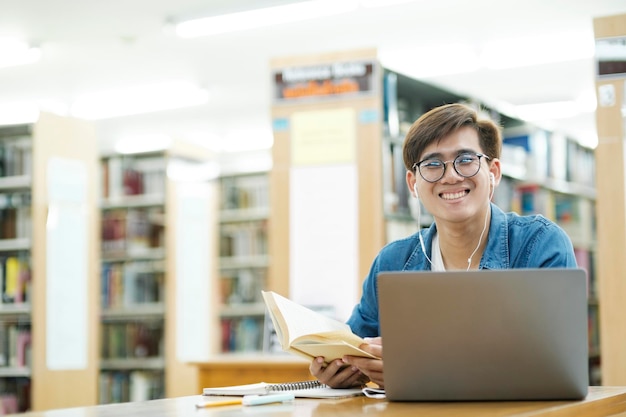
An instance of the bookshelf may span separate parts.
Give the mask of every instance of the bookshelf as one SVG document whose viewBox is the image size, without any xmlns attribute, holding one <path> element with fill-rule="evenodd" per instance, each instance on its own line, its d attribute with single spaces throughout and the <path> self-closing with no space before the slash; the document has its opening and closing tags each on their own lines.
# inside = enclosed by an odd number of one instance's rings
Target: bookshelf
<svg viewBox="0 0 626 417">
<path fill-rule="evenodd" d="M 589 369 L 590 384 L 599 386 L 602 382 L 600 367 L 600 345 L 598 287 L 596 266 L 597 250 L 595 168 L 595 159 L 593 150 L 582 146 L 573 139 L 558 133 L 546 131 L 532 126 L 504 130 L 502 166 L 509 166 L 506 179 L 497 190 L 493 200 L 505 210 L 518 212 L 523 215 L 540 213 L 562 227 L 571 239 L 578 265 L 587 272 L 588 286 Z"/>
<path fill-rule="evenodd" d="M 97 333 L 92 330 L 97 319 L 97 290 L 90 275 L 97 262 L 98 242 L 96 228 L 91 226 L 97 222 L 94 186 L 96 182 L 95 164 L 97 157 L 96 139 L 92 127 L 81 121 L 42 113 L 35 124 L 0 127 L 0 276 L 2 293 L 0 302 L 0 408 L 6 413 L 96 404 L 96 361 Z M 67 341 L 67 332 L 72 332 L 72 346 L 64 351 L 59 347 Z M 72 256 L 80 256 L 80 262 L 68 262 Z"/>
<path fill-rule="evenodd" d="M 260 292 L 267 287 L 267 271 L 269 263 L 267 240 L 269 209 L 269 178 L 267 172 L 254 172 L 250 173 L 225 175 L 220 177 L 220 267 L 219 292 L 221 343 L 220 352 L 225 353 L 258 352 L 263 349 L 263 338 L 265 307 Z"/>
<path fill-rule="evenodd" d="M 215 244 L 214 231 L 209 224 L 215 213 L 215 200 L 211 182 L 210 155 L 206 150 L 183 143 L 176 143 L 167 149 L 140 153 L 107 155 L 101 158 L 101 180 L 102 184 L 101 211 L 102 260 L 100 274 L 100 294 L 102 303 L 99 390 L 99 403 L 138 401 L 195 393 L 193 384 L 186 384 L 186 379 L 195 379 L 195 368 L 186 363 L 197 359 L 179 344 L 178 338 L 205 348 L 208 354 L 209 329 L 198 328 L 199 340 L 190 341 L 182 318 L 190 315 L 210 313 L 197 306 L 211 306 L 212 287 L 208 285 L 214 275 Z M 194 285 L 197 290 L 191 300 L 182 300 L 189 287 Z"/>
<path fill-rule="evenodd" d="M 32 142 L 30 126 L 16 126 L 0 130 L 0 266 L 2 283 L 1 288 L 0 311 L 0 376 L 2 408 L 16 412 L 30 409 L 30 382 L 32 362 L 31 347 L 31 311 L 30 307 L 31 287 L 31 243 L 32 233 L 31 200 Z"/>
</svg>

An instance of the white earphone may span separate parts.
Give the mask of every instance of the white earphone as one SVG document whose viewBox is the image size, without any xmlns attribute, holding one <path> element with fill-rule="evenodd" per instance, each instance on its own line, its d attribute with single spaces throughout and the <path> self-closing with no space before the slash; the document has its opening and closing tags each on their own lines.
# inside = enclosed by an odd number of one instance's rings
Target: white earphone
<svg viewBox="0 0 626 417">
<path fill-rule="evenodd" d="M 490 182 L 492 186 L 495 186 L 495 176 L 494 174 L 490 172 L 489 176 L 490 178 Z"/>
</svg>

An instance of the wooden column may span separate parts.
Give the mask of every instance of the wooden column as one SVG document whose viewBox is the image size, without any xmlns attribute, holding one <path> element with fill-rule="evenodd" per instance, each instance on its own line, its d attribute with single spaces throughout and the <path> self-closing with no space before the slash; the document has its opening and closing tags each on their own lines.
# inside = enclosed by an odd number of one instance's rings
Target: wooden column
<svg viewBox="0 0 626 417">
<path fill-rule="evenodd" d="M 356 141 L 355 162 L 358 179 L 357 191 L 358 228 L 358 277 L 345 277 L 345 279 L 353 279 L 359 295 L 362 281 L 368 271 L 373 259 L 385 242 L 382 197 L 382 92 L 381 69 L 376 60 L 376 50 L 367 49 L 344 52 L 274 59 L 271 64 L 273 71 L 285 71 L 291 69 L 307 69 L 356 62 L 374 62 L 374 88 L 367 93 L 313 95 L 294 98 L 274 98 L 272 117 L 274 122 L 273 166 L 270 176 L 270 198 L 271 204 L 269 241 L 270 267 L 268 288 L 289 297 L 290 251 L 290 218 L 293 214 L 289 201 L 291 169 L 294 165 L 291 154 L 293 137 L 290 128 L 294 115 L 315 111 L 335 111 L 339 109 L 352 109 L 357 116 L 355 122 Z M 319 201 L 321 205 L 339 205 L 342 201 Z M 330 85 L 316 80 L 320 86 Z M 276 83 L 274 95 L 279 95 Z M 286 126 L 277 126 L 277 122 L 283 122 Z M 354 190 L 346 190 L 347 197 Z M 329 272 L 334 266 L 328 264 Z M 357 300 L 346 300 L 351 304 Z M 329 158 L 333 156 L 328 150 Z M 329 240 L 328 245 L 334 244 Z"/>
<path fill-rule="evenodd" d="M 626 163 L 624 122 L 625 118 L 621 111 L 625 105 L 624 91 L 626 80 L 626 74 L 608 76 L 601 76 L 596 79 L 596 93 L 598 97 L 598 105 L 596 114 L 598 138 L 598 145 L 596 150 L 597 226 L 598 247 L 596 260 L 599 296 L 601 366 L 602 385 L 626 385 L 626 196 L 625 167 Z M 626 38 L 626 14 L 594 19 L 595 39 L 619 37 Z"/>
<path fill-rule="evenodd" d="M 97 143 L 93 127 L 85 122 L 44 113 L 34 127 L 33 142 L 33 171 L 32 208 L 33 234 L 32 267 L 33 272 L 32 295 L 32 409 L 37 410 L 83 406 L 97 404 L 98 358 L 100 343 L 98 328 L 99 300 L 99 253 L 100 219 L 97 204 L 98 189 L 97 182 Z M 50 369 L 47 345 L 52 337 L 47 332 L 47 293 L 50 279 L 47 275 L 47 256 L 51 249 L 47 245 L 47 231 L 48 211 L 50 206 L 47 169 L 49 161 L 55 158 L 84 164 L 86 178 L 81 179 L 86 183 L 87 193 L 83 202 L 88 228 L 85 234 L 87 247 L 82 262 L 86 263 L 88 275 L 72 278 L 86 281 L 86 292 L 73 295 L 85 298 L 87 329 L 76 329 L 80 343 L 86 343 L 86 364 L 80 369 Z"/>
</svg>

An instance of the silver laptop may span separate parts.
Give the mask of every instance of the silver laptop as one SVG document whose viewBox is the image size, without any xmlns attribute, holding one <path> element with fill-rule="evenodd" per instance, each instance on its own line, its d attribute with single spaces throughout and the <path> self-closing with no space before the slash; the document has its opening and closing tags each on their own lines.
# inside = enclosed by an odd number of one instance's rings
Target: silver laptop
<svg viewBox="0 0 626 417">
<path fill-rule="evenodd" d="M 588 392 L 588 322 L 586 272 L 581 269 L 510 269 L 448 272 L 382 272 L 378 277 L 380 323 L 384 349 L 383 360 L 386 397 L 393 401 L 551 400 L 582 399 Z"/>
</svg>

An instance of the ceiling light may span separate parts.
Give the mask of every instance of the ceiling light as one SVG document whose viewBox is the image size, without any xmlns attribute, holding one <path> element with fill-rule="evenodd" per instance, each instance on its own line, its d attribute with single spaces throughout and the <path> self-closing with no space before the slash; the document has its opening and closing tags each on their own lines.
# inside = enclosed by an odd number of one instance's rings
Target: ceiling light
<svg viewBox="0 0 626 417">
<path fill-rule="evenodd" d="M 518 117 L 528 121 L 553 120 L 574 117 L 586 113 L 593 113 L 596 109 L 596 99 L 594 90 L 587 90 L 574 100 L 568 100 L 522 105 L 518 105 L 514 107 L 513 111 Z"/>
<path fill-rule="evenodd" d="M 401 4 L 410 3 L 417 0 L 359 0 L 360 5 L 366 8 L 371 8 L 384 7 Z"/>
<path fill-rule="evenodd" d="M 39 114 L 39 109 L 36 102 L 26 101 L 19 101 L 21 102 L 0 103 L 0 125 L 30 124 L 35 122 L 38 118 Z"/>
<path fill-rule="evenodd" d="M 459 43 L 418 47 L 394 51 L 381 51 L 379 54 L 380 60 L 387 68 L 401 72 L 409 76 L 417 78 L 422 78 L 457 74 L 471 72 L 480 68 L 480 64 L 477 53 L 471 45 Z"/>
<path fill-rule="evenodd" d="M 32 46 L 25 42 L 15 38 L 1 37 L 0 40 L 0 68 L 22 65 L 33 63 L 38 61 L 41 56 L 41 52 L 40 48 Z"/>
<path fill-rule="evenodd" d="M 67 113 L 67 106 L 57 100 L 49 99 L 39 99 L 37 100 L 26 100 L 0 103 L 0 125 L 32 124 L 38 120 L 40 112 L 43 111 L 65 116 Z"/>
<path fill-rule="evenodd" d="M 168 148 L 172 142 L 171 138 L 167 135 L 158 133 L 153 134 L 140 134 L 119 138 L 115 144 L 115 152 L 123 154 L 131 154 L 164 150 Z"/>
<path fill-rule="evenodd" d="M 594 54 L 594 37 L 592 33 L 564 33 L 552 35 L 544 35 L 519 38 L 501 39 L 487 43 L 484 47 L 481 56 L 481 60 L 484 66 L 490 69 L 500 69 L 530 66 L 551 63 L 593 58 Z"/>
<path fill-rule="evenodd" d="M 516 106 L 515 109 L 516 114 L 522 119 L 528 121 L 532 121 L 560 119 L 573 117 L 581 113 L 580 107 L 579 103 L 573 100 L 567 101 L 560 101 L 521 105 Z"/>
<path fill-rule="evenodd" d="M 284 5 L 213 16 L 185 21 L 176 24 L 175 30 L 177 35 L 183 38 L 192 38 L 246 30 L 292 22 L 307 20 L 327 16 L 336 15 L 356 10 L 358 6 L 358 0 L 308 0 Z"/>
<path fill-rule="evenodd" d="M 182 108 L 205 104 L 208 102 L 208 92 L 204 89 L 185 81 L 172 81 L 163 83 L 135 86 L 117 90 L 109 90 L 85 94 L 77 98 L 71 106 L 71 114 L 76 117 L 90 120 L 94 120 Z"/>
</svg>

